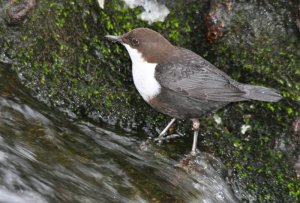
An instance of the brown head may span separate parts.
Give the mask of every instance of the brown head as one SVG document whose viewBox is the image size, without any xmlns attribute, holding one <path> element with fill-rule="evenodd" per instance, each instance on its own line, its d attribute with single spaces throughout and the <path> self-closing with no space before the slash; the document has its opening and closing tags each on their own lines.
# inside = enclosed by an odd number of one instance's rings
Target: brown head
<svg viewBox="0 0 300 203">
<path fill-rule="evenodd" d="M 127 49 L 131 48 L 138 51 L 147 62 L 152 63 L 160 63 L 168 58 L 167 56 L 171 54 L 174 49 L 174 46 L 166 39 L 160 34 L 157 32 L 147 28 L 137 28 L 121 36 L 115 36 L 107 35 L 106 37 L 111 40 L 114 41 L 119 42 L 124 45 Z"/>
</svg>

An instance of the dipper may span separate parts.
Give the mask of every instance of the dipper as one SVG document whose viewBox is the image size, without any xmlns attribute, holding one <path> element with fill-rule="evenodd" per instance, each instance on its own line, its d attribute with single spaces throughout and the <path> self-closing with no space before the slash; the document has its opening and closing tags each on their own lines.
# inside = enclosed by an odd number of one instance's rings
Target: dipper
<svg viewBox="0 0 300 203">
<path fill-rule="evenodd" d="M 243 84 L 232 79 L 226 74 L 200 56 L 193 52 L 184 48 L 174 46 L 159 33 L 147 28 L 137 28 L 121 36 L 117 36 L 107 35 L 106 37 L 111 40 L 120 43 L 125 46 L 130 56 L 132 63 L 132 71 L 134 83 L 138 91 L 145 101 L 153 108 L 162 113 L 174 117 L 171 121 L 158 137 L 159 142 L 164 139 L 164 134 L 176 119 L 191 119 L 193 123 L 194 137 L 192 149 L 192 154 L 196 154 L 197 141 L 200 124 L 199 117 L 206 113 L 213 112 L 232 102 L 251 100 L 255 100 L 271 102 L 277 102 L 282 98 L 278 91 L 274 89 L 258 86 Z"/>
</svg>

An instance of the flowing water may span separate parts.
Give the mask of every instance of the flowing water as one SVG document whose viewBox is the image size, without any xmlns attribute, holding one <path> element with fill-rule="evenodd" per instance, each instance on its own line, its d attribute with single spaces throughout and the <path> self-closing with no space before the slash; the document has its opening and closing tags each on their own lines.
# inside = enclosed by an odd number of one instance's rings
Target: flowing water
<svg viewBox="0 0 300 203">
<path fill-rule="evenodd" d="M 170 158 L 157 152 L 161 147 L 151 143 L 148 147 L 141 147 L 146 138 L 134 133 L 128 133 L 118 130 L 104 128 L 99 124 L 81 120 L 74 120 L 42 104 L 30 96 L 27 89 L 20 84 L 17 77 L 10 70 L 10 66 L 0 65 L 0 202 L 10 203 L 68 202 L 183 202 L 238 202 L 224 179 L 222 163 L 210 155 L 204 153 L 195 158 L 191 158 L 192 167 L 183 167 L 184 154 L 179 154 L 179 158 Z"/>
</svg>

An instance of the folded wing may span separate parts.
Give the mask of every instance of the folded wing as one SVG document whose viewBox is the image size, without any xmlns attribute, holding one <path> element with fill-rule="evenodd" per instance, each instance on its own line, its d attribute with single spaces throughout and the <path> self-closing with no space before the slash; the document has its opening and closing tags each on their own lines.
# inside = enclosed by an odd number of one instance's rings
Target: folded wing
<svg viewBox="0 0 300 203">
<path fill-rule="evenodd" d="M 240 89 L 239 88 L 239 83 L 232 79 L 226 74 L 215 67 L 206 60 L 190 51 L 185 49 L 181 49 L 179 53 L 183 56 L 184 60 L 171 62 L 163 64 L 158 64 L 156 68 L 156 78 L 163 87 L 176 92 L 185 96 L 204 101 L 223 101 L 228 102 L 248 100 L 244 95 L 247 93 Z"/>
</svg>

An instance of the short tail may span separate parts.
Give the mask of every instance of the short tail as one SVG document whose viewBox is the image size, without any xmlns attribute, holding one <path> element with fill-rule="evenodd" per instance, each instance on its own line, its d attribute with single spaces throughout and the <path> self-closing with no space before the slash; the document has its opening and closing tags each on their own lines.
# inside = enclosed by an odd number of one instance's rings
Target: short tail
<svg viewBox="0 0 300 203">
<path fill-rule="evenodd" d="M 246 93 L 246 98 L 254 100 L 264 101 L 271 102 L 275 102 L 279 101 L 282 97 L 277 90 L 260 86 L 248 85 L 243 85 L 243 89 Z"/>
</svg>

